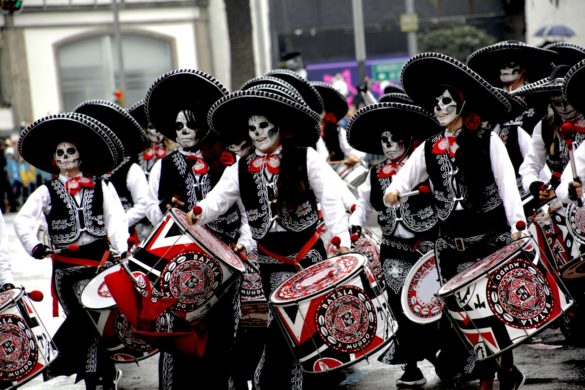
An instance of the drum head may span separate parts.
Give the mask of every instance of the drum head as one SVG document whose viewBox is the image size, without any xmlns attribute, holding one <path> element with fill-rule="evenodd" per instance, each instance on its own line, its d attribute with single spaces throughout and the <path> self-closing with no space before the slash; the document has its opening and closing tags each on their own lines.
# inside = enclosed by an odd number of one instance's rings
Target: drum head
<svg viewBox="0 0 585 390">
<path fill-rule="evenodd" d="M 279 286 L 271 295 L 270 301 L 275 304 L 291 303 L 306 299 L 325 292 L 341 283 L 357 273 L 361 268 L 365 266 L 366 261 L 365 257 L 359 254 L 346 254 L 339 256 L 330 258 L 323 261 L 301 271 L 294 275 Z"/>
<path fill-rule="evenodd" d="M 102 272 L 93 278 L 84 289 L 81 295 L 81 302 L 84 307 L 88 309 L 96 309 L 94 310 L 107 309 L 116 306 L 116 302 L 112 297 L 105 283 L 105 276 L 118 271 L 122 267 L 119 265 L 115 265 Z"/>
<path fill-rule="evenodd" d="M 575 204 L 569 204 L 567 207 L 567 226 L 569 231 L 576 241 L 581 244 L 585 244 L 585 207 L 579 207 Z"/>
<path fill-rule="evenodd" d="M 458 290 L 464 286 L 474 281 L 488 272 L 506 261 L 515 253 L 523 249 L 527 250 L 532 247 L 532 239 L 528 237 L 524 237 L 507 245 L 463 271 L 456 275 L 445 284 L 441 288 L 438 292 L 438 296 L 442 297 L 447 296 Z"/>
<path fill-rule="evenodd" d="M 401 298 L 403 312 L 407 318 L 416 323 L 423 324 L 431 323 L 440 319 L 442 311 L 443 305 L 442 301 L 435 296 L 441 287 L 434 253 L 434 249 L 419 259 L 412 268 L 406 278 L 402 289 Z"/>
<path fill-rule="evenodd" d="M 562 268 L 560 272 L 562 279 L 567 280 L 572 280 L 585 278 L 585 259 L 577 259 L 572 261 Z"/>
<path fill-rule="evenodd" d="M 15 304 L 23 294 L 24 292 L 25 291 L 19 288 L 14 288 L 0 293 L 0 312 L 2 311 L 6 308 Z"/>
<path fill-rule="evenodd" d="M 245 273 L 245 267 L 242 261 L 234 252 L 232 249 L 218 238 L 206 228 L 202 226 L 189 224 L 186 220 L 186 213 L 173 207 L 169 212 L 177 223 L 184 227 L 190 236 L 206 250 L 218 257 L 230 266 L 241 273 Z"/>
</svg>

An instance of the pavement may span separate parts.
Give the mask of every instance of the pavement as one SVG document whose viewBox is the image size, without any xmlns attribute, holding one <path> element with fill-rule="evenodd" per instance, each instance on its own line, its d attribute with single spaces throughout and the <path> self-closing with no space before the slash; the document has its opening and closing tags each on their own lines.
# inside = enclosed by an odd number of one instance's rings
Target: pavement
<svg viewBox="0 0 585 390">
<path fill-rule="evenodd" d="M 531 341 L 514 349 L 515 362 L 528 378 L 522 389 L 539 390 L 562 390 L 585 389 L 585 347 L 572 345 L 566 342 L 559 329 L 550 327 Z M 15 234 L 11 224 L 15 214 L 9 213 L 4 216 L 7 225 L 9 248 L 13 261 L 13 269 L 15 276 L 15 284 L 24 286 L 27 291 L 38 290 L 42 291 L 45 297 L 43 301 L 34 304 L 36 310 L 50 335 L 54 334 L 63 320 L 62 317 L 53 318 L 51 312 L 50 283 L 51 264 L 49 260 L 36 260 L 26 254 Z M 393 389 L 397 380 L 402 374 L 402 367 L 382 364 L 377 361 L 377 353 L 353 365 L 344 381 L 336 388 L 344 390 L 372 390 Z M 119 389 L 130 390 L 158 390 L 158 354 L 137 363 L 121 364 L 117 365 L 124 372 L 119 384 Z M 83 383 L 74 384 L 74 377 L 59 377 L 43 383 L 42 376 L 38 376 L 21 386 L 22 389 L 56 389 L 63 390 L 84 389 Z M 437 377 L 431 364 L 425 361 L 418 364 L 427 379 L 427 384 L 420 389 L 448 389 Z M 459 389 L 479 389 L 478 381 L 463 384 Z M 494 389 L 498 389 L 497 382 Z"/>
</svg>

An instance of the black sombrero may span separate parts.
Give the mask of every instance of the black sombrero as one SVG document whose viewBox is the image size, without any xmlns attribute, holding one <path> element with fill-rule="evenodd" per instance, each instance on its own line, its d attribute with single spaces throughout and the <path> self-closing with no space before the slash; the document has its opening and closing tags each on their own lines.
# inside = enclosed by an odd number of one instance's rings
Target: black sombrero
<svg viewBox="0 0 585 390">
<path fill-rule="evenodd" d="M 407 104 L 415 104 L 412 100 L 406 93 L 402 92 L 390 92 L 392 93 L 387 93 L 380 97 L 379 100 L 380 103 L 387 102 L 395 102 Z"/>
<path fill-rule="evenodd" d="M 161 134 L 174 141 L 176 140 L 175 126 L 177 115 L 181 110 L 187 109 L 193 111 L 197 120 L 205 121 L 210 107 L 219 99 L 229 93 L 222 84 L 212 76 L 202 71 L 191 69 L 179 69 L 162 74 L 150 87 L 145 97 L 147 119 Z"/>
<path fill-rule="evenodd" d="M 127 109 L 128 113 L 134 118 L 143 129 L 146 129 L 148 126 L 148 120 L 146 115 L 145 106 L 145 100 L 139 100 Z"/>
<path fill-rule="evenodd" d="M 19 136 L 18 151 L 27 162 L 39 169 L 48 172 L 58 174 L 59 170 L 53 162 L 53 156 L 56 146 L 62 142 L 70 142 L 75 144 L 79 150 L 82 162 L 82 169 L 85 173 L 99 176 L 111 170 L 121 162 L 124 148 L 119 138 L 107 126 L 91 117 L 78 113 L 64 113 L 41 118 L 24 129 Z"/>
<path fill-rule="evenodd" d="M 416 55 L 408 60 L 402 69 L 401 80 L 407 94 L 418 105 L 432 112 L 435 105 L 436 91 L 445 86 L 450 86 L 462 92 L 465 96 L 466 103 L 471 105 L 476 112 L 487 119 L 492 118 L 498 119 L 507 115 L 511 109 L 509 101 L 480 75 L 461 62 L 449 56 L 439 53 L 430 52 Z"/>
<path fill-rule="evenodd" d="M 585 88 L 585 60 L 583 60 L 571 67 L 565 76 L 565 81 L 563 91 L 563 95 L 568 102 L 581 114 L 585 114 L 585 99 L 583 99 L 583 91 Z"/>
<path fill-rule="evenodd" d="M 75 108 L 74 112 L 80 113 L 90 116 L 104 124 L 118 136 L 124 146 L 124 149 L 127 156 L 133 156 L 145 150 L 149 144 L 147 136 L 142 126 L 123 108 L 114 103 L 104 100 L 89 100 L 82 103 Z"/>
<path fill-rule="evenodd" d="M 520 61 L 526 68 L 526 80 L 533 81 L 547 76 L 550 72 L 557 55 L 554 51 L 529 45 L 521 41 L 508 40 L 484 47 L 472 53 L 467 59 L 467 65 L 476 72 L 483 76 L 489 82 L 493 85 L 499 86 L 502 84 L 500 80 L 500 68 L 504 63 L 512 61 Z"/>
<path fill-rule="evenodd" d="M 310 83 L 318 92 L 321 96 L 324 104 L 324 111 L 328 114 L 333 114 L 338 121 L 344 118 L 349 110 L 349 106 L 344 96 L 336 89 L 331 85 L 324 82 L 318 81 L 311 81 Z"/>
<path fill-rule="evenodd" d="M 253 115 L 272 115 L 278 118 L 282 117 L 294 132 L 295 141 L 297 145 L 310 146 L 316 143 L 320 135 L 320 115 L 312 110 L 287 89 L 273 85 L 265 85 L 231 93 L 217 101 L 211 108 L 208 115 L 208 123 L 210 128 L 228 140 L 242 139 L 242 134 L 247 134 L 249 117 Z"/>
<path fill-rule="evenodd" d="M 308 106 L 314 111 L 320 114 L 324 111 L 324 105 L 322 97 L 319 93 L 310 83 L 295 72 L 287 69 L 275 69 L 265 74 L 265 76 L 269 76 L 279 78 L 291 84 L 301 95 Z"/>
<path fill-rule="evenodd" d="M 520 116 L 527 110 L 528 106 L 524 100 L 518 96 L 516 96 L 508 92 L 503 89 L 497 88 L 497 90 L 505 96 L 511 105 L 511 109 L 509 113 L 505 116 L 497 119 L 500 122 L 506 122 L 514 119 Z"/>
<path fill-rule="evenodd" d="M 389 130 L 402 132 L 411 136 L 416 139 L 423 140 L 439 132 L 443 129 L 431 113 L 416 105 L 396 102 L 384 102 L 368 105 L 363 107 L 353 114 L 348 123 L 347 130 L 347 139 L 350 145 L 356 149 L 364 152 L 379 155 L 384 155 L 380 139 L 382 132 Z"/>
<path fill-rule="evenodd" d="M 280 78 L 276 77 L 263 75 L 263 76 L 256 77 L 249 80 L 242 84 L 239 90 L 246 90 L 257 85 L 273 84 L 282 87 L 294 89 L 294 86 L 286 81 Z"/>
<path fill-rule="evenodd" d="M 564 42 L 554 42 L 548 44 L 544 46 L 544 48 L 555 52 L 558 54 L 554 64 L 559 65 L 566 65 L 570 67 L 576 64 L 585 58 L 585 48 L 581 46 L 572 43 Z"/>
<path fill-rule="evenodd" d="M 564 76 L 568 73 L 569 67 L 565 65 L 560 65 L 555 67 L 549 76 L 534 82 L 525 85 L 511 92 L 511 94 L 515 96 L 536 98 L 539 99 L 547 99 L 551 96 L 561 94 L 565 83 Z"/>
<path fill-rule="evenodd" d="M 404 93 L 404 90 L 400 87 L 392 84 L 388 84 L 383 88 L 383 92 L 384 94 L 395 93 Z"/>
</svg>

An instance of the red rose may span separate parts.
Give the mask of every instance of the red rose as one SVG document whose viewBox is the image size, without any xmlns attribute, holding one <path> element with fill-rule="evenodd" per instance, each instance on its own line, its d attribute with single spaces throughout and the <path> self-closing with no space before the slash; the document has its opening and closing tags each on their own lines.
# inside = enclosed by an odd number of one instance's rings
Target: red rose
<svg viewBox="0 0 585 390">
<path fill-rule="evenodd" d="M 465 127 L 470 130 L 475 130 L 479 128 L 481 124 L 481 118 L 478 114 L 474 113 L 471 113 L 465 117 L 464 122 Z"/>
<path fill-rule="evenodd" d="M 220 160 L 222 164 L 226 166 L 230 166 L 234 164 L 236 161 L 234 154 L 228 151 L 223 151 L 220 157 Z"/>
</svg>

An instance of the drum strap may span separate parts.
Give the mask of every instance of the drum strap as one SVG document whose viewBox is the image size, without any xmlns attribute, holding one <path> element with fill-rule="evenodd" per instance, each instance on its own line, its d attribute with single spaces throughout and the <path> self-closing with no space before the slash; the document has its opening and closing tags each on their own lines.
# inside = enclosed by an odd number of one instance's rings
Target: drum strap
<svg viewBox="0 0 585 390">
<path fill-rule="evenodd" d="M 262 245 L 258 243 L 258 248 L 267 255 L 283 263 L 288 264 L 293 266 L 299 270 L 302 269 L 299 264 L 299 263 L 306 255 L 309 251 L 318 241 L 325 228 L 325 224 L 320 224 L 317 228 L 313 234 L 309 239 L 300 249 L 297 253 L 293 260 L 283 255 L 278 254 L 269 250 Z"/>
</svg>

